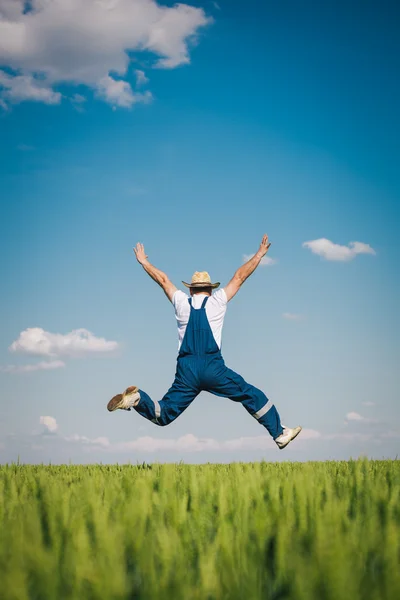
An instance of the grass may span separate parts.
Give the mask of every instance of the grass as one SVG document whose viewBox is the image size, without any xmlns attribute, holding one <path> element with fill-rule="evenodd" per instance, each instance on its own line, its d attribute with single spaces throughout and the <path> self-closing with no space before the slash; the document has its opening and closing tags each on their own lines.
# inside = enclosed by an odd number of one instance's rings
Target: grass
<svg viewBox="0 0 400 600">
<path fill-rule="evenodd" d="M 348 462 L 208 465 L 76 466 L 39 466 L 7 465 L 0 468 L 0 599 L 5 600 L 117 599 L 154 600 L 399 600 L 400 593 L 400 461 L 365 461 Z"/>
</svg>

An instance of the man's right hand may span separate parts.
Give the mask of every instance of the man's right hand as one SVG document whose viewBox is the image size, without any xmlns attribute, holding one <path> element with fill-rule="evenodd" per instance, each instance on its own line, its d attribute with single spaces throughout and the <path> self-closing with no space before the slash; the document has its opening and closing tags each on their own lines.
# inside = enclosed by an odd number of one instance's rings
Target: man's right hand
<svg viewBox="0 0 400 600">
<path fill-rule="evenodd" d="M 149 257 L 146 255 L 144 247 L 142 243 L 137 243 L 135 247 L 133 249 L 138 262 L 139 262 L 142 266 L 147 259 Z"/>
</svg>

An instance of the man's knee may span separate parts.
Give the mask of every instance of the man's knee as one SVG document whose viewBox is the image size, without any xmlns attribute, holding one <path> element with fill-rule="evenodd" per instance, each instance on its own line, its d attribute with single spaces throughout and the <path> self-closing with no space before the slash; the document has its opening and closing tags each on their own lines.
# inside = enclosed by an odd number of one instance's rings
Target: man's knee
<svg viewBox="0 0 400 600">
<path fill-rule="evenodd" d="M 169 415 L 163 414 L 163 411 L 161 411 L 161 414 L 154 419 L 153 420 L 152 422 L 159 426 L 164 427 L 170 424 L 173 420 L 167 416 Z"/>
<path fill-rule="evenodd" d="M 256 400 L 256 401 L 260 406 L 260 407 L 267 403 L 269 401 L 266 395 L 263 391 L 258 388 L 254 386 L 251 386 L 251 394 Z"/>
</svg>

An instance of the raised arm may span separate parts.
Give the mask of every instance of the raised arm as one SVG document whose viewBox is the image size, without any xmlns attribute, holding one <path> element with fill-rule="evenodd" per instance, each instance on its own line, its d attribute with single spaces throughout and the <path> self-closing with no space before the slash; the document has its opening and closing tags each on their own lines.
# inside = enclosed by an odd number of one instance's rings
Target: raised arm
<svg viewBox="0 0 400 600">
<path fill-rule="evenodd" d="M 262 259 L 268 251 L 271 244 L 268 241 L 268 236 L 265 234 L 262 239 L 259 249 L 255 255 L 238 269 L 228 284 L 224 287 L 227 298 L 228 301 L 232 299 L 246 280 L 254 271 L 257 267 Z"/>
<path fill-rule="evenodd" d="M 145 253 L 144 247 L 142 243 L 137 243 L 133 250 L 134 250 L 137 259 L 144 269 L 153 280 L 160 285 L 171 302 L 174 294 L 177 289 L 175 285 L 171 282 L 166 274 L 152 265 L 148 260 L 148 257 Z"/>
</svg>

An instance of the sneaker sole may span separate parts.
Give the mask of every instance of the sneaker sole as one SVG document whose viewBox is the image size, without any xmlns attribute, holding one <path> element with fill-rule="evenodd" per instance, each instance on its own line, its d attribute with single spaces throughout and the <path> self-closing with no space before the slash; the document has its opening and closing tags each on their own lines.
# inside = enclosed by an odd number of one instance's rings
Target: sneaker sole
<svg viewBox="0 0 400 600">
<path fill-rule="evenodd" d="M 279 450 L 280 449 L 283 449 L 301 433 L 302 429 L 302 427 L 300 427 L 299 431 L 289 440 L 288 441 L 288 442 L 281 446 L 278 445 Z"/>
<path fill-rule="evenodd" d="M 116 410 L 120 408 L 124 403 L 125 396 L 138 392 L 139 388 L 136 386 L 129 386 L 122 394 L 118 394 L 115 396 L 108 402 L 107 407 L 108 411 L 111 412 Z"/>
</svg>

